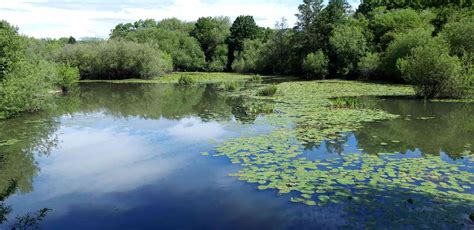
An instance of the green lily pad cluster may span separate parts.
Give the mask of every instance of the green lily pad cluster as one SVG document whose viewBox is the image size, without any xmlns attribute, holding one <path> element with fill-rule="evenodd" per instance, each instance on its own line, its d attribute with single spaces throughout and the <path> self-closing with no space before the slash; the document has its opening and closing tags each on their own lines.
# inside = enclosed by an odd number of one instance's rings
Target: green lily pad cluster
<svg viewBox="0 0 474 230">
<path fill-rule="evenodd" d="M 345 137 L 345 133 L 359 129 L 364 122 L 371 122 L 388 119 L 393 119 L 399 117 L 379 110 L 350 107 L 332 107 L 330 98 L 372 95 L 410 95 L 414 93 L 410 87 L 383 85 L 342 81 L 321 81 L 319 82 L 291 82 L 278 85 L 278 94 L 274 97 L 275 113 L 269 114 L 257 122 L 274 125 L 275 129 L 269 133 L 255 136 L 245 136 L 226 141 L 217 147 L 215 156 L 227 156 L 232 163 L 241 165 L 243 169 L 231 175 L 249 183 L 255 183 L 260 190 L 274 189 L 280 194 L 290 194 L 290 201 L 310 205 L 324 205 L 346 201 L 362 201 L 373 191 L 403 190 L 411 194 L 418 194 L 440 200 L 461 203 L 474 203 L 474 166 L 448 163 L 437 157 L 413 157 L 409 158 L 397 153 L 385 153 L 376 155 L 360 154 L 343 154 L 339 157 L 316 160 L 310 160 L 303 157 L 305 143 L 319 143 L 323 141 L 337 141 Z M 254 97 L 251 91 L 249 97 Z"/>
</svg>

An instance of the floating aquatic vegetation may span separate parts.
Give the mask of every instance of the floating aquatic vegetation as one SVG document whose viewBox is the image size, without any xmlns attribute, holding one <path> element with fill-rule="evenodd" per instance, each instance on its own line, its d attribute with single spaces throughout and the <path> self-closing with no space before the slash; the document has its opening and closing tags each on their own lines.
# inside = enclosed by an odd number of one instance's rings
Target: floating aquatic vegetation
<svg viewBox="0 0 474 230">
<path fill-rule="evenodd" d="M 418 196 L 429 197 L 430 208 L 437 208 L 437 203 L 464 204 L 474 203 L 474 166 L 447 163 L 439 157 L 415 157 L 407 158 L 398 153 L 383 153 L 372 155 L 356 153 L 348 154 L 341 154 L 339 158 L 333 158 L 317 160 L 309 160 L 303 157 L 305 144 L 325 141 L 329 144 L 341 142 L 346 133 L 359 129 L 363 123 L 397 118 L 398 116 L 379 110 L 349 106 L 331 106 L 335 97 L 351 97 L 367 95 L 409 95 L 414 93 L 410 87 L 369 84 L 356 82 L 322 81 L 320 82 L 299 82 L 283 83 L 278 85 L 278 95 L 271 97 L 275 103 L 274 113 L 269 114 L 257 122 L 273 125 L 275 129 L 269 133 L 256 136 L 245 136 L 226 141 L 218 146 L 216 156 L 227 156 L 232 163 L 241 165 L 243 169 L 231 175 L 249 183 L 254 183 L 259 190 L 274 190 L 281 194 L 290 194 L 290 201 L 307 205 L 327 205 L 333 203 L 349 202 L 370 205 L 368 202 L 374 202 L 374 191 L 378 192 L 377 199 L 384 199 L 391 202 L 398 199 L 394 194 L 407 194 L 404 201 L 411 205 L 422 205 L 425 201 L 412 198 Z M 399 143 L 399 140 L 381 140 L 380 145 L 384 146 Z M 246 95 L 257 98 L 252 90 L 240 92 L 239 96 Z M 473 156 L 466 153 L 466 158 Z"/>
</svg>

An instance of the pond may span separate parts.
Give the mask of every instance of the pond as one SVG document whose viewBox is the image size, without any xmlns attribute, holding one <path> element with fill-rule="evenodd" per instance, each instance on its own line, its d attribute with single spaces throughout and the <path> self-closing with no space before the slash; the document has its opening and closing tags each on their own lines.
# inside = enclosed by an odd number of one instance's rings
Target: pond
<svg viewBox="0 0 474 230">
<path fill-rule="evenodd" d="M 222 229 L 289 229 L 314 228 L 327 229 L 377 227 L 391 227 L 407 229 L 428 228 L 464 229 L 474 225 L 469 216 L 474 210 L 474 203 L 470 203 L 474 190 L 474 159 L 471 154 L 474 149 L 474 104 L 425 102 L 405 97 L 364 97 L 360 99 L 365 108 L 375 109 L 399 116 L 392 119 L 377 119 L 346 130 L 321 141 L 306 128 L 310 121 L 281 124 L 278 100 L 273 114 L 261 113 L 258 100 L 224 94 L 217 85 L 210 84 L 184 88 L 169 84 L 129 84 L 83 83 L 77 91 L 58 99 L 57 106 L 47 111 L 0 122 L 0 187 L 5 203 L 0 210 L 10 209 L 1 228 L 30 225 L 50 229 L 141 229 L 160 228 L 199 229 L 203 228 Z M 292 139 L 289 149 L 274 142 L 265 153 L 260 147 L 267 148 L 267 134 L 277 132 L 271 138 Z M 367 187 L 369 183 L 378 179 L 397 186 Z M 291 138 L 278 132 L 282 128 L 296 131 Z M 270 156 L 280 152 L 296 153 L 290 158 Z M 249 151 L 260 151 L 261 156 L 244 153 L 248 143 L 253 144 Z M 401 177 L 410 173 L 423 174 L 411 181 Z M 365 172 L 375 174 L 382 171 L 388 174 L 377 177 L 360 175 Z M 308 192 L 308 187 L 300 188 L 302 181 L 314 191 Z M 268 176 L 279 171 L 280 178 Z M 345 176 L 335 178 L 332 173 Z M 234 146 L 243 146 L 236 151 Z M 423 172 L 431 178 L 425 179 Z M 356 169 L 363 171 L 350 173 Z"/>
</svg>

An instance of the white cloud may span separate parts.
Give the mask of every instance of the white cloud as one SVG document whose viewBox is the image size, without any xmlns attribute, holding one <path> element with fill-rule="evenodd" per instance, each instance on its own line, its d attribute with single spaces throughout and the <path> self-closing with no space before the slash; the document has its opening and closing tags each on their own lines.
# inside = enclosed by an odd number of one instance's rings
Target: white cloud
<svg viewBox="0 0 474 230">
<path fill-rule="evenodd" d="M 276 21 L 283 17 L 287 18 L 289 25 L 294 25 L 299 0 L 290 1 L 270 0 L 247 0 L 241 1 L 219 0 L 165 0 L 159 1 L 131 0 L 99 1 L 59 0 L 13 1 L 1 0 L 0 13 L 2 18 L 19 27 L 21 33 L 39 38 L 46 37 L 54 38 L 71 36 L 78 37 L 107 37 L 111 29 L 119 22 L 128 22 L 140 19 L 153 18 L 157 20 L 174 17 L 188 21 L 194 21 L 203 16 L 228 16 L 234 18 L 240 15 L 253 15 L 260 26 L 272 27 Z"/>
</svg>

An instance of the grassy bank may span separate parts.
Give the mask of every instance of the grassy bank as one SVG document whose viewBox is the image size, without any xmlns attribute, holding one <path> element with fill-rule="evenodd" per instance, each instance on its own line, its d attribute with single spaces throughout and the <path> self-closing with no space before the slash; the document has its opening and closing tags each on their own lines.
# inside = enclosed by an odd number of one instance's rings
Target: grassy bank
<svg viewBox="0 0 474 230">
<path fill-rule="evenodd" d="M 184 76 L 192 78 L 195 82 L 202 83 L 213 83 L 231 81 L 242 81 L 251 79 L 252 75 L 233 73 L 226 73 L 220 72 L 216 73 L 194 72 L 175 72 L 166 75 L 162 77 L 157 77 L 149 80 L 139 79 L 114 80 L 82 80 L 79 82 L 88 83 L 92 83 L 99 82 L 119 84 L 128 83 L 177 83 L 180 77 Z"/>
</svg>

